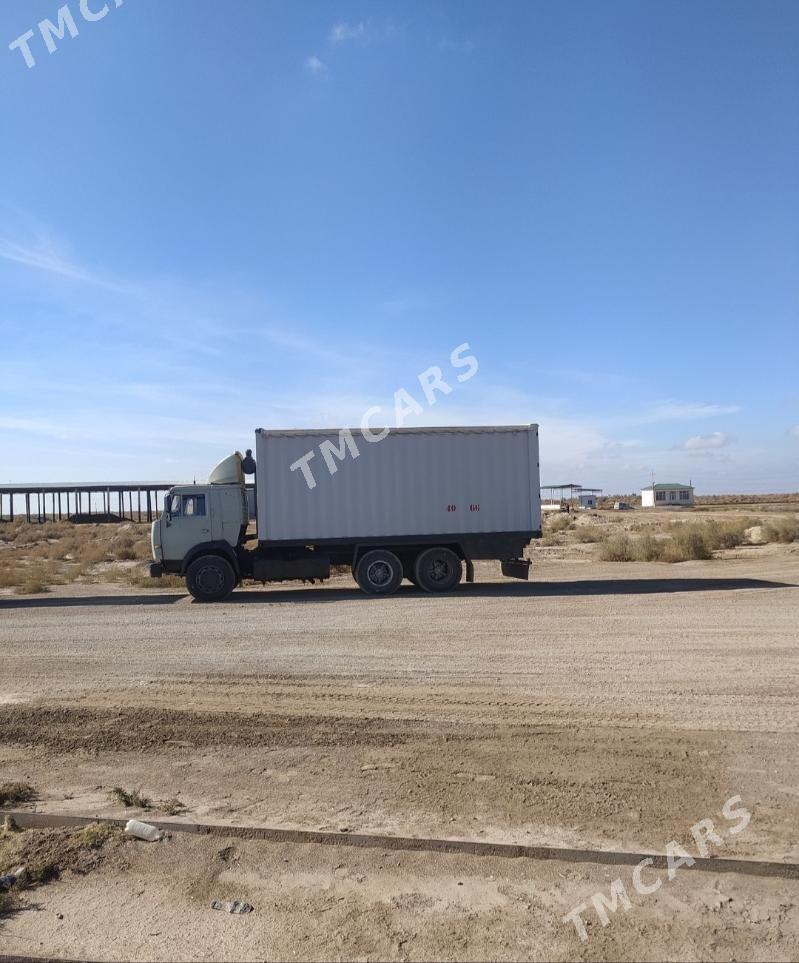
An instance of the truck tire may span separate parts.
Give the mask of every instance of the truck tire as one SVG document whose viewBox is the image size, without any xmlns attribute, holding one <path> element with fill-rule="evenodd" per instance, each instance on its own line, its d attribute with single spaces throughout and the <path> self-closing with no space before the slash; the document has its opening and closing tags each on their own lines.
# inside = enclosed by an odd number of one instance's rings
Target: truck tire
<svg viewBox="0 0 799 963">
<path fill-rule="evenodd" d="M 462 563 L 460 558 L 450 549 L 443 547 L 434 547 L 424 551 L 417 557 L 414 568 L 415 581 L 417 585 L 427 592 L 444 592 L 452 590 L 462 579 Z"/>
<path fill-rule="evenodd" d="M 222 601 L 228 598 L 236 585 L 236 575 L 230 563 L 224 557 L 213 555 L 203 555 L 191 562 L 186 572 L 186 585 L 189 592 L 199 602 L 211 602 Z"/>
<path fill-rule="evenodd" d="M 367 551 L 359 560 L 355 568 L 355 577 L 359 586 L 365 593 L 373 595 L 389 595 L 394 593 L 401 583 L 403 576 L 402 564 L 397 556 L 392 552 L 381 549 Z"/>
</svg>

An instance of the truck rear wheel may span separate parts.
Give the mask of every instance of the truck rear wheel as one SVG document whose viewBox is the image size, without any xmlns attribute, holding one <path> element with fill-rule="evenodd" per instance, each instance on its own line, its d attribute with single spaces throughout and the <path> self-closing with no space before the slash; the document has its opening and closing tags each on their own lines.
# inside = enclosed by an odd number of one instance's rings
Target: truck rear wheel
<svg viewBox="0 0 799 963">
<path fill-rule="evenodd" d="M 417 585 L 427 592 L 444 592 L 452 590 L 462 579 L 462 564 L 460 558 L 450 549 L 443 547 L 434 547 L 424 551 L 417 557 L 414 568 L 415 581 Z"/>
<path fill-rule="evenodd" d="M 204 555 L 192 561 L 186 572 L 186 583 L 188 591 L 197 601 L 204 602 L 222 601 L 228 598 L 236 585 L 236 575 L 230 563 L 223 557 L 212 555 Z"/>
<path fill-rule="evenodd" d="M 369 595 L 388 595 L 394 593 L 401 583 L 403 576 L 402 564 L 395 554 L 386 550 L 379 549 L 369 551 L 362 556 L 355 567 L 355 578 L 360 588 Z"/>
</svg>

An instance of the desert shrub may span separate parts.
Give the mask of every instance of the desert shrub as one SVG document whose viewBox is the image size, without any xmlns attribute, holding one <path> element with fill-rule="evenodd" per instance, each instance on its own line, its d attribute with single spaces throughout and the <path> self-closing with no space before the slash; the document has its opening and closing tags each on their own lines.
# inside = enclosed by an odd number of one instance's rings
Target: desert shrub
<svg viewBox="0 0 799 963">
<path fill-rule="evenodd" d="M 17 570 L 15 566 L 3 565 L 0 568 L 0 588 L 7 588 L 15 586 L 18 579 Z"/>
<path fill-rule="evenodd" d="M 48 592 L 51 586 L 60 582 L 57 565 L 51 562 L 40 561 L 30 565 L 21 565 L 17 567 L 13 582 L 16 594 L 38 594 Z"/>
<path fill-rule="evenodd" d="M 736 547 L 746 542 L 746 530 L 761 523 L 759 519 L 748 517 L 721 521 L 712 520 L 705 523 L 701 528 L 706 544 L 711 551 Z"/>
<path fill-rule="evenodd" d="M 108 823 L 100 822 L 89 824 L 75 833 L 74 839 L 78 846 L 84 846 L 94 849 L 99 849 L 108 841 L 114 838 L 119 834 L 119 830 L 115 827 Z"/>
<path fill-rule="evenodd" d="M 571 528 L 575 524 L 568 514 L 559 514 L 552 518 L 546 518 L 544 526 L 544 530 L 549 534 L 553 534 L 565 531 Z"/>
<path fill-rule="evenodd" d="M 19 782 L 7 782 L 0 785 L 0 806 L 4 806 L 16 803 L 33 801 L 36 797 L 36 793 L 34 789 L 30 784 Z"/>
<path fill-rule="evenodd" d="M 706 545 L 712 550 L 735 548 L 744 542 L 745 538 L 744 530 L 739 530 L 737 526 L 723 525 L 714 521 L 710 521 L 707 525 L 706 529 L 702 532 Z"/>
<path fill-rule="evenodd" d="M 137 554 L 133 538 L 129 536 L 123 536 L 112 541 L 109 548 L 109 552 L 116 560 L 133 560 L 137 558 Z"/>
<path fill-rule="evenodd" d="M 26 595 L 43 594 L 50 591 L 50 586 L 41 576 L 28 576 L 15 585 L 15 593 L 19 595 Z"/>
<path fill-rule="evenodd" d="M 702 530 L 702 526 L 683 525 L 680 530 L 675 531 L 671 538 L 665 544 L 663 559 L 669 562 L 679 562 L 693 560 L 706 560 L 712 558 L 712 549 L 706 538 L 706 533 Z"/>
<path fill-rule="evenodd" d="M 592 525 L 584 525 L 575 527 L 575 537 L 578 542 L 583 543 L 593 543 L 600 542 L 606 537 L 606 533 L 600 526 Z"/>
<path fill-rule="evenodd" d="M 799 516 L 793 516 L 788 518 L 771 521 L 766 524 L 763 528 L 763 536 L 768 542 L 790 543 L 799 541 Z"/>
<path fill-rule="evenodd" d="M 122 803 L 127 808 L 140 808 L 147 809 L 151 807 L 151 801 L 143 795 L 140 789 L 126 790 L 120 787 L 114 787 L 109 794 L 110 798 L 114 801 Z"/>
<path fill-rule="evenodd" d="M 633 553 L 636 561 L 658 561 L 663 560 L 666 550 L 666 542 L 658 539 L 648 533 L 635 538 L 633 546 Z"/>
<path fill-rule="evenodd" d="M 81 546 L 78 551 L 77 556 L 79 560 L 90 565 L 96 564 L 105 561 L 107 553 L 106 548 L 102 545 L 94 543 L 89 543 Z"/>
<path fill-rule="evenodd" d="M 601 543 L 599 554 L 600 560 L 618 562 L 641 561 L 655 561 L 677 562 L 712 558 L 712 553 L 699 526 L 680 525 L 676 527 L 672 535 L 659 539 L 650 534 L 633 536 L 623 533 L 614 534 Z"/>
<path fill-rule="evenodd" d="M 632 539 L 627 534 L 621 533 L 615 533 L 601 543 L 599 554 L 600 559 L 604 561 L 621 562 L 633 561 L 635 558 L 635 547 Z"/>
</svg>

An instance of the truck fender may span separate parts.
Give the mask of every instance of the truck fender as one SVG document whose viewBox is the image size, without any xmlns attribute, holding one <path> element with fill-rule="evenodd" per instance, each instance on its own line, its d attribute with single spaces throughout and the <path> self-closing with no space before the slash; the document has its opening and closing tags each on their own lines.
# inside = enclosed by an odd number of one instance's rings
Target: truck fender
<svg viewBox="0 0 799 963">
<path fill-rule="evenodd" d="M 225 558 L 232 566 L 237 578 L 241 577 L 240 567 L 238 557 L 230 544 L 222 539 L 194 545 L 183 559 L 180 574 L 184 576 L 190 564 L 198 557 L 204 555 L 216 555 Z"/>
</svg>

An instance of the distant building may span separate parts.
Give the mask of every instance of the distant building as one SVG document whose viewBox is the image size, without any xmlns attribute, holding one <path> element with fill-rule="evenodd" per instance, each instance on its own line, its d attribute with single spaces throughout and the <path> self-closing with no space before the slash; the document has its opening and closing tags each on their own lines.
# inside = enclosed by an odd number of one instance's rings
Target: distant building
<svg viewBox="0 0 799 963">
<path fill-rule="evenodd" d="M 660 507 L 675 506 L 690 507 L 694 505 L 694 486 L 677 483 L 656 483 L 641 490 L 642 507 Z"/>
<path fill-rule="evenodd" d="M 586 488 L 580 484 L 572 482 L 553 485 L 542 485 L 540 491 L 542 512 L 570 512 L 578 508 L 583 509 L 596 509 L 597 497 L 602 493 L 602 489 L 594 488 Z"/>
</svg>

